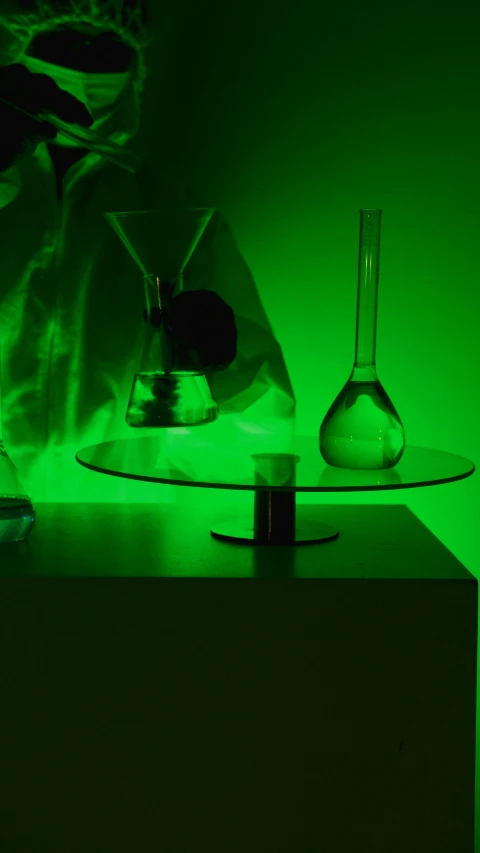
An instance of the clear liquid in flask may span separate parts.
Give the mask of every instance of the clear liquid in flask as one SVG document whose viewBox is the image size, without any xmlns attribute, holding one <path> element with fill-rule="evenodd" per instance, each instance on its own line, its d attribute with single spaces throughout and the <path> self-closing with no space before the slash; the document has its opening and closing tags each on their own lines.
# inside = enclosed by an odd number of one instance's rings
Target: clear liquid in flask
<svg viewBox="0 0 480 853">
<path fill-rule="evenodd" d="M 212 422 L 218 418 L 218 408 L 213 399 L 205 376 L 200 374 L 184 373 L 144 372 L 136 374 L 133 385 L 126 416 L 127 423 L 133 427 L 190 426 Z"/>
<path fill-rule="evenodd" d="M 374 470 L 394 467 L 400 460 L 403 453 L 405 442 L 404 430 L 400 418 L 380 381 L 376 379 L 368 381 L 359 381 L 349 380 L 331 406 L 321 426 L 320 436 L 322 455 L 325 461 L 333 467 Z"/>
<path fill-rule="evenodd" d="M 20 541 L 27 538 L 32 528 L 35 521 L 35 510 L 31 501 L 26 495 L 17 497 L 3 496 L 0 493 L 0 543 L 13 542 Z"/>
</svg>

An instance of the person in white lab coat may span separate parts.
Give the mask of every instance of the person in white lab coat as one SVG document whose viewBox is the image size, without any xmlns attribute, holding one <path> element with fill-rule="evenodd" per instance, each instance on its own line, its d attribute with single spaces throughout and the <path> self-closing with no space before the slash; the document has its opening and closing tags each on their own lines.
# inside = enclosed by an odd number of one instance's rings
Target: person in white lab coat
<svg viewBox="0 0 480 853">
<path fill-rule="evenodd" d="M 3 439 L 34 500 L 142 500 L 142 485 L 91 474 L 76 463 L 74 454 L 82 447 L 103 441 L 137 435 L 125 422 L 125 413 L 138 360 L 144 308 L 142 277 L 104 218 L 103 212 L 143 209 L 148 186 L 150 207 L 164 207 L 170 199 L 153 152 L 140 151 L 144 165 L 143 183 L 103 158 L 59 136 L 48 122 L 41 124 L 0 102 L 0 330 L 2 353 Z M 151 38 L 141 0 L 77 0 L 50 2 L 23 0 L 24 11 L 5 9 L 0 18 L 0 97 L 16 103 L 32 116 L 47 108 L 66 121 L 80 123 L 134 150 L 141 117 L 141 96 L 147 72 L 147 46 Z M 282 352 L 270 326 L 251 275 L 222 216 L 216 212 L 186 270 L 185 289 L 207 288 L 216 291 L 234 311 L 237 335 L 235 360 L 225 369 L 212 374 L 208 381 L 224 422 L 234 422 L 262 430 L 267 438 L 294 416 L 295 400 Z"/>
</svg>

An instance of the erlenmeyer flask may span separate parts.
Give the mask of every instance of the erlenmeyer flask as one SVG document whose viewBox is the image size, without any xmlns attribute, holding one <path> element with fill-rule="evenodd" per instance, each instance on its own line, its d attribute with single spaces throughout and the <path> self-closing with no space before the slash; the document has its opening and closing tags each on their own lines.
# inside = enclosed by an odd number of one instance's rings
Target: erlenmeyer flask
<svg viewBox="0 0 480 853">
<path fill-rule="evenodd" d="M 32 528 L 35 521 L 35 511 L 33 503 L 27 493 L 16 468 L 8 455 L 3 442 L 1 410 L 1 376 L 0 378 L 0 543 L 13 542 L 26 539 Z"/>
<path fill-rule="evenodd" d="M 134 379 L 126 416 L 127 423 L 133 427 L 160 427 L 191 426 L 215 421 L 218 416 L 218 407 L 212 397 L 209 385 L 201 368 L 190 361 L 181 343 L 173 334 L 172 303 L 182 290 L 182 274 L 214 212 L 211 208 L 186 208 L 171 210 L 153 210 L 104 214 L 108 221 L 141 271 L 144 279 L 146 309 L 145 314 L 146 324 L 141 359 Z"/>
<path fill-rule="evenodd" d="M 320 429 L 320 451 L 326 463 L 334 467 L 354 469 L 386 469 L 394 467 L 400 461 L 405 445 L 405 434 L 399 415 L 377 376 L 375 360 L 380 237 L 382 211 L 377 209 L 360 211 L 360 232 L 355 363 L 349 379 L 327 412 Z"/>
</svg>

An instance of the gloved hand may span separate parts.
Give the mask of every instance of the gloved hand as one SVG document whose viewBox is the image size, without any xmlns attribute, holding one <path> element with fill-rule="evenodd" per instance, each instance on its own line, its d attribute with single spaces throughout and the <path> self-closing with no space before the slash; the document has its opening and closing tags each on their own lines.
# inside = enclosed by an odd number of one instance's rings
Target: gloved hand
<svg viewBox="0 0 480 853">
<path fill-rule="evenodd" d="M 34 120 L 4 103 L 1 99 L 8 100 L 34 116 L 42 110 L 48 110 L 67 123 L 77 123 L 87 127 L 92 125 L 93 119 L 85 106 L 75 97 L 58 87 L 52 78 L 43 74 L 33 74 L 20 63 L 0 67 L 0 172 L 8 170 L 21 155 L 32 153 L 41 141 L 50 141 L 56 138 L 57 131 L 51 124 Z"/>
<path fill-rule="evenodd" d="M 203 374 L 227 368 L 235 360 L 237 345 L 237 330 L 233 310 L 216 292 L 207 290 L 182 291 L 172 300 L 170 321 L 174 352 L 174 370 L 199 369 Z"/>
</svg>

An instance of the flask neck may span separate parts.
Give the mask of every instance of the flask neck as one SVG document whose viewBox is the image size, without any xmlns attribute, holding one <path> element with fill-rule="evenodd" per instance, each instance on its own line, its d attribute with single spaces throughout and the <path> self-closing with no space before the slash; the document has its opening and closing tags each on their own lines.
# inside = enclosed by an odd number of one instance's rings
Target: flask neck
<svg viewBox="0 0 480 853">
<path fill-rule="evenodd" d="M 356 339 L 354 370 L 370 368 L 375 369 L 376 344 L 377 306 L 379 270 L 380 235 L 382 211 L 377 209 L 360 211 L 360 229 L 357 302 Z"/>
<path fill-rule="evenodd" d="M 354 365 L 350 376 L 348 380 L 352 382 L 371 383 L 378 381 L 376 366 L 374 364 L 366 366 L 360 366 Z"/>
</svg>

